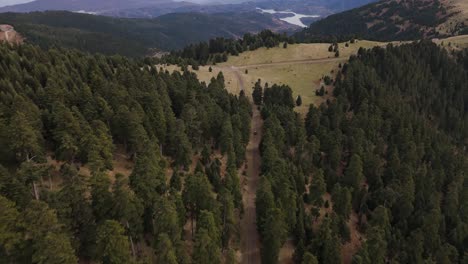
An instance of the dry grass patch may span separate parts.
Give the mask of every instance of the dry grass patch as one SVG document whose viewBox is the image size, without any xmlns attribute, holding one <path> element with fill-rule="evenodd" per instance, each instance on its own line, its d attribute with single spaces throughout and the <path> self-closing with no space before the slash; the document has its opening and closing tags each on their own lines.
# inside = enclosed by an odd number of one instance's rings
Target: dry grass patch
<svg viewBox="0 0 468 264">
<path fill-rule="evenodd" d="M 230 56 L 227 62 L 219 64 L 223 66 L 242 66 L 260 64 L 266 64 L 278 62 L 306 60 L 312 60 L 328 58 L 334 58 L 335 56 L 334 52 L 329 52 L 330 43 L 314 43 L 310 44 L 294 44 L 290 45 L 285 49 L 281 47 L 269 48 L 261 48 L 254 51 L 247 51 L 237 56 Z M 371 48 L 377 46 L 383 46 L 388 43 L 383 42 L 379 42 L 363 40 L 355 43 L 348 43 L 349 47 L 346 47 L 346 43 L 339 43 L 340 57 L 346 59 L 351 55 L 357 53 L 360 47 L 367 48 Z"/>
<path fill-rule="evenodd" d="M 442 39 L 434 39 L 433 42 L 439 45 L 443 45 L 445 47 L 449 49 L 459 49 L 468 48 L 468 35 L 459 35 L 461 36 L 448 37 L 450 38 Z"/>
<path fill-rule="evenodd" d="M 301 95 L 303 103 L 301 107 L 297 107 L 296 111 L 303 113 L 307 112 L 309 104 L 314 104 L 318 105 L 325 101 L 329 96 L 320 97 L 315 95 L 315 91 L 322 87 L 321 78 L 326 75 L 334 76 L 339 69 L 339 64 L 346 62 L 351 55 L 356 54 L 359 48 L 371 48 L 377 46 L 385 46 L 389 43 L 361 40 L 354 43 L 348 43 L 348 48 L 345 43 L 339 43 L 340 56 L 337 59 L 334 52 L 329 52 L 330 43 L 296 44 L 289 45 L 286 49 L 282 47 L 268 48 L 261 48 L 254 51 L 249 51 L 242 53 L 238 56 L 230 56 L 226 62 L 215 65 L 199 67 L 199 70 L 195 71 L 189 67 L 192 72 L 195 72 L 200 80 L 208 84 L 212 78 L 217 76 L 222 71 L 225 78 L 226 89 L 233 94 L 239 94 L 243 88 L 246 93 L 249 97 L 255 82 L 259 79 L 264 83 L 275 84 L 283 84 L 288 85 L 292 88 L 294 97 Z M 171 65 L 157 65 L 170 72 L 181 69 L 177 66 Z M 332 92 L 332 87 L 326 87 L 326 91 Z M 401 42 L 396 42 L 393 44 L 398 44 Z M 211 66 L 212 71 L 209 70 Z"/>
<path fill-rule="evenodd" d="M 263 83 L 267 82 L 270 84 L 284 84 L 289 85 L 292 89 L 294 98 L 300 95 L 303 103 L 302 106 L 296 108 L 296 111 L 303 113 L 307 112 L 309 104 L 319 104 L 324 101 L 324 97 L 315 96 L 315 91 L 323 85 L 321 78 L 325 75 L 333 75 L 332 71 L 338 69 L 339 62 L 325 62 L 327 63 L 315 64 L 296 64 L 276 66 L 249 69 L 249 74 L 245 75 L 248 82 L 248 87 L 252 87 L 256 80 L 261 79 Z"/>
</svg>

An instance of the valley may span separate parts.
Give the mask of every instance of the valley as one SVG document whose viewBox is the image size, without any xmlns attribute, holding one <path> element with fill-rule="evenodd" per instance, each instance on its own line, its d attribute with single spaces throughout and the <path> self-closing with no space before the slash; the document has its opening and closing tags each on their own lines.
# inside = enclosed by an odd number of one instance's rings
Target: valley
<svg viewBox="0 0 468 264">
<path fill-rule="evenodd" d="M 168 51 L 182 48 L 189 44 L 196 43 L 218 37 L 238 39 L 246 33 L 255 33 L 265 29 L 281 31 L 293 31 L 299 27 L 269 16 L 263 15 L 257 12 L 208 14 L 200 13 L 175 13 L 163 15 L 153 19 L 139 19 L 119 18 L 61 11 L 48 11 L 46 12 L 16 13 L 0 13 L 0 23 L 7 23 L 13 26 L 29 43 L 38 45 L 44 48 L 49 48 L 57 45 L 62 47 L 73 48 L 93 53 L 102 53 L 108 55 L 118 54 L 131 57 L 138 57 L 150 55 L 158 51 Z"/>
</svg>

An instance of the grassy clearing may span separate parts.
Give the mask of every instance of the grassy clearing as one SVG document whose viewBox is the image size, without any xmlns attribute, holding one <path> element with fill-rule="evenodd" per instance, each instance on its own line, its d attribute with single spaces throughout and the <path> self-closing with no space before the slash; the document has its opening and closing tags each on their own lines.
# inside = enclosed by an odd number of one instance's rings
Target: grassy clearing
<svg viewBox="0 0 468 264">
<path fill-rule="evenodd" d="M 228 61 L 217 65 L 207 66 L 202 66 L 196 73 L 201 81 L 209 83 L 211 78 L 215 77 L 222 71 L 226 81 L 226 89 L 233 94 L 239 94 L 243 86 L 247 95 L 251 95 L 251 89 L 256 81 L 259 79 L 264 83 L 274 84 L 273 83 L 289 85 L 292 88 L 294 97 L 301 95 L 303 103 L 302 107 L 297 107 L 296 111 L 303 113 L 307 112 L 309 104 L 314 104 L 318 105 L 325 101 L 329 96 L 320 97 L 315 95 L 315 91 L 323 85 L 321 78 L 326 75 L 333 76 L 339 69 L 339 64 L 346 62 L 351 55 L 356 54 L 359 48 L 372 48 L 376 46 L 385 46 L 390 43 L 360 40 L 355 43 L 348 43 L 348 48 L 345 43 L 339 43 L 340 57 L 336 59 L 334 53 L 328 51 L 330 43 L 299 44 L 289 45 L 285 50 L 282 46 L 274 48 L 261 48 L 257 50 L 244 52 L 238 56 L 230 56 Z M 468 48 L 468 35 L 467 35 L 438 40 L 434 40 L 438 45 L 443 43 L 446 48 L 449 42 L 452 43 L 452 48 Z M 171 65 L 162 67 L 169 71 L 179 70 L 178 66 Z M 332 90 L 331 86 L 326 88 L 330 95 Z M 397 45 L 404 42 L 392 42 L 392 44 Z M 212 72 L 208 71 L 211 66 Z"/>
<path fill-rule="evenodd" d="M 315 95 L 315 91 L 320 88 L 322 84 L 320 80 L 324 75 L 333 75 L 332 70 L 338 69 L 339 62 L 325 62 L 327 63 L 315 64 L 296 64 L 276 66 L 249 69 L 249 74 L 245 74 L 247 80 L 249 80 L 248 87 L 253 87 L 254 82 L 259 79 L 261 79 L 263 83 L 267 82 L 271 84 L 275 83 L 280 84 L 287 84 L 292 88 L 294 97 L 295 99 L 299 94 L 302 98 L 303 103 L 301 107 L 297 107 L 297 111 L 302 113 L 307 111 L 310 104 L 319 104 L 323 101 L 323 97 L 319 97 Z"/>
<path fill-rule="evenodd" d="M 437 39 L 433 40 L 436 44 L 441 45 L 442 45 L 447 48 L 452 49 L 459 49 L 468 48 L 468 35 L 459 35 L 461 36 L 456 36 L 444 39 Z"/>
<path fill-rule="evenodd" d="M 289 45 L 286 49 L 279 47 L 267 49 L 268 48 L 263 48 L 253 51 L 249 51 L 242 53 L 238 56 L 231 56 L 226 63 L 219 64 L 225 66 L 239 66 L 270 63 L 285 61 L 308 60 L 330 58 L 335 58 L 335 53 L 327 51 L 330 45 L 329 43 L 315 43 L 311 44 L 297 44 Z M 340 55 L 341 58 L 347 58 L 351 55 L 356 53 L 360 47 L 367 48 L 372 48 L 372 47 L 385 45 L 388 43 L 362 40 L 353 44 L 349 43 L 349 47 L 346 47 L 346 43 L 339 43 Z"/>
<path fill-rule="evenodd" d="M 233 94 L 238 94 L 241 90 L 243 86 L 246 91 L 249 96 L 254 83 L 259 79 L 264 83 L 274 84 L 273 83 L 289 85 L 293 90 L 293 95 L 302 97 L 303 105 L 295 110 L 301 113 L 305 113 L 310 104 L 320 104 L 328 97 L 317 97 L 314 92 L 322 86 L 321 78 L 326 75 L 333 76 L 338 69 L 339 64 L 346 62 L 350 55 L 356 54 L 359 48 L 371 48 L 377 46 L 384 46 L 389 43 L 362 40 L 352 44 L 348 42 L 348 48 L 345 43 L 339 43 L 340 57 L 335 59 L 335 53 L 328 51 L 330 43 L 298 44 L 289 45 L 285 50 L 282 46 L 274 48 L 261 48 L 257 50 L 244 52 L 238 56 L 230 56 L 228 61 L 217 65 L 207 66 L 202 66 L 196 73 L 201 81 L 208 83 L 212 77 L 216 77 L 219 72 L 222 71 L 226 81 L 226 89 Z M 170 72 L 180 68 L 176 66 L 171 65 L 162 67 Z M 211 66 L 212 72 L 208 71 Z"/>
</svg>

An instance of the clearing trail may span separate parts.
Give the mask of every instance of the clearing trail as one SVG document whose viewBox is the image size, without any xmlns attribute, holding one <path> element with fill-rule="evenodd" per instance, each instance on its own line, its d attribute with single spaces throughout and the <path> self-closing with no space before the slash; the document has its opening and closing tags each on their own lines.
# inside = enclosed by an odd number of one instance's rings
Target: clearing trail
<svg viewBox="0 0 468 264">
<path fill-rule="evenodd" d="M 286 65 L 307 64 L 320 64 L 332 62 L 337 62 L 346 61 L 349 59 L 347 58 L 341 57 L 335 58 L 324 58 L 312 59 L 290 60 L 280 61 L 267 63 L 251 64 L 236 66 L 231 66 L 231 68 L 240 69 L 257 68 L 261 67 L 282 66 Z"/>
<path fill-rule="evenodd" d="M 246 152 L 247 175 L 246 180 L 246 186 L 244 187 L 243 194 L 244 214 L 241 220 L 241 238 L 242 264 L 256 264 L 261 263 L 260 250 L 260 238 L 257 231 L 256 218 L 256 209 L 255 204 L 256 194 L 260 179 L 260 170 L 261 158 L 259 149 L 259 145 L 261 141 L 262 134 L 263 121 L 261 117 L 260 112 L 254 104 L 253 107 L 253 114 L 251 124 L 250 140 L 249 141 Z"/>
</svg>

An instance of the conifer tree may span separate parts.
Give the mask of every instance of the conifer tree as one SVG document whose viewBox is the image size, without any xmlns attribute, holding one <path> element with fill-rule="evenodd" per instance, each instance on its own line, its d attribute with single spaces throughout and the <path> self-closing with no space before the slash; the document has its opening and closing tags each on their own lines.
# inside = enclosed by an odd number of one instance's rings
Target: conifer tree
<svg viewBox="0 0 468 264">
<path fill-rule="evenodd" d="M 97 229 L 96 240 L 96 246 L 97 258 L 104 263 L 111 264 L 119 264 L 130 263 L 131 259 L 130 248 L 127 237 L 124 234 L 125 232 L 123 227 L 117 222 L 113 220 L 107 220 L 100 224 Z"/>
<path fill-rule="evenodd" d="M 162 233 L 158 236 L 155 249 L 156 259 L 156 263 L 167 264 L 178 264 L 176 252 L 174 249 L 173 244 L 169 238 L 168 234 Z"/>
</svg>

